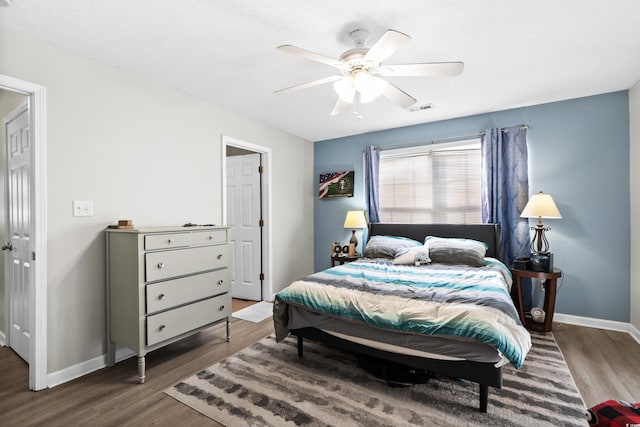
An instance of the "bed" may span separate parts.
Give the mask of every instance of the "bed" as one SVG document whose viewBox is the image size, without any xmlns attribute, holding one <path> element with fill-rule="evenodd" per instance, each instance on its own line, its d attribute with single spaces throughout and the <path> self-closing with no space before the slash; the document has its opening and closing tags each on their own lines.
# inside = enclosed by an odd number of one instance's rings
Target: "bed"
<svg viewBox="0 0 640 427">
<path fill-rule="evenodd" d="M 370 356 L 447 376 L 479 383 L 479 410 L 487 413 L 489 387 L 502 388 L 502 366 L 511 362 L 517 369 L 521 366 L 531 345 L 530 336 L 521 323 L 510 296 L 511 277 L 508 268 L 498 260 L 499 248 L 499 226 L 495 224 L 406 224 L 372 223 L 369 230 L 369 238 L 363 259 L 315 273 L 294 282 L 274 297 L 274 322 L 277 342 L 292 334 L 298 339 L 298 355 L 302 358 L 304 338 L 318 341 L 355 353 Z"/>
</svg>

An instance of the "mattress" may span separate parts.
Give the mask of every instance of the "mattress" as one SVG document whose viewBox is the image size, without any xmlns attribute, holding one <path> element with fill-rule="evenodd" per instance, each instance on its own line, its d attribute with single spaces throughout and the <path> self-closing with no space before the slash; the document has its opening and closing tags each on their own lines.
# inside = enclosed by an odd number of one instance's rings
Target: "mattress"
<svg viewBox="0 0 640 427">
<path fill-rule="evenodd" d="M 424 357 L 441 360 L 459 361 L 464 360 L 488 363 L 494 363 L 497 368 L 503 365 L 509 361 L 501 355 L 494 346 L 475 340 L 458 337 L 424 336 L 426 335 L 390 331 L 339 319 L 323 314 L 310 311 L 302 307 L 289 305 L 289 326 L 292 330 L 311 327 L 316 328 L 342 339 L 385 351 L 412 356 Z"/>
</svg>

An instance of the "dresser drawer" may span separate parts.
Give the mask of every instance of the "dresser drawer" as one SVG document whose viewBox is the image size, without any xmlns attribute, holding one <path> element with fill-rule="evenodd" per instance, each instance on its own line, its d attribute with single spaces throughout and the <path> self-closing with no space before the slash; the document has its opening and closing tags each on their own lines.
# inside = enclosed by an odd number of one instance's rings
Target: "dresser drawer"
<svg viewBox="0 0 640 427">
<path fill-rule="evenodd" d="M 190 246 L 191 242 L 191 233 L 170 233 L 168 234 L 153 234 L 144 236 L 144 250 L 166 249 Z"/>
<path fill-rule="evenodd" d="M 146 310 L 148 314 L 154 313 L 191 302 L 199 300 L 230 291 L 230 281 L 228 278 L 229 273 L 227 269 L 218 270 L 170 280 L 155 283 L 147 285 L 145 289 L 146 295 Z"/>
<path fill-rule="evenodd" d="M 223 268 L 228 265 L 228 245 L 215 245 L 213 246 L 207 246 L 148 253 L 145 254 L 145 277 L 147 282 L 151 282 L 216 269 Z"/>
<path fill-rule="evenodd" d="M 147 316 L 146 335 L 146 339 L 147 345 L 153 345 L 187 332 L 225 318 L 231 314 L 231 306 L 230 297 L 227 293 L 212 298 L 153 315 Z"/>
<path fill-rule="evenodd" d="M 204 231 L 195 231 L 192 233 L 191 240 L 192 245 L 215 244 L 223 244 L 227 243 L 227 230 L 206 230 Z"/>
</svg>

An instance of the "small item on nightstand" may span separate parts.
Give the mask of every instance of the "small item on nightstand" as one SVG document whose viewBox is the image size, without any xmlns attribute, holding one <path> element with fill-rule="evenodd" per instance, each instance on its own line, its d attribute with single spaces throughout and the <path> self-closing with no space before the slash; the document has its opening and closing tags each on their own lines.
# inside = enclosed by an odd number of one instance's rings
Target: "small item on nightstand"
<svg viewBox="0 0 640 427">
<path fill-rule="evenodd" d="M 546 272 L 548 273 L 553 272 L 553 253 L 535 253 L 531 255 L 531 270 L 541 272 Z"/>
<path fill-rule="evenodd" d="M 526 270 L 530 269 L 530 258 L 518 258 L 514 260 L 513 268 L 520 270 Z"/>
<path fill-rule="evenodd" d="M 338 242 L 334 242 L 331 246 L 331 253 L 332 257 L 355 257 L 355 246 L 353 243 L 347 244 L 342 244 Z"/>
</svg>

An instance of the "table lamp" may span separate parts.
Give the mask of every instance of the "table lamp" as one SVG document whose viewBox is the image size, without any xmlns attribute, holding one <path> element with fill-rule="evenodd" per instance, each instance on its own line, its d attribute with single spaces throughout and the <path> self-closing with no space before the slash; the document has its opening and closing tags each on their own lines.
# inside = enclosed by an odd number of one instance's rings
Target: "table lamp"
<svg viewBox="0 0 640 427">
<path fill-rule="evenodd" d="M 540 192 L 532 196 L 521 213 L 521 217 L 526 218 L 538 218 L 536 226 L 531 228 L 535 233 L 531 241 L 530 247 L 532 252 L 531 263 L 532 270 L 549 272 L 553 271 L 553 257 L 549 250 L 549 244 L 544 232 L 551 229 L 543 226 L 542 218 L 560 219 L 562 217 L 552 197 L 540 191 Z"/>
<path fill-rule="evenodd" d="M 367 222 L 363 211 L 359 210 L 353 211 L 348 211 L 344 223 L 344 228 L 348 228 L 352 229 L 352 235 L 350 239 L 350 243 L 353 243 L 357 253 L 357 249 L 358 241 L 356 235 L 356 229 L 361 229 L 367 227 Z"/>
</svg>

